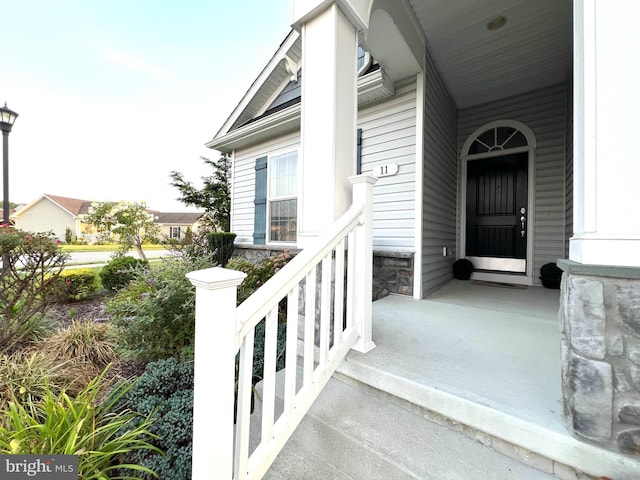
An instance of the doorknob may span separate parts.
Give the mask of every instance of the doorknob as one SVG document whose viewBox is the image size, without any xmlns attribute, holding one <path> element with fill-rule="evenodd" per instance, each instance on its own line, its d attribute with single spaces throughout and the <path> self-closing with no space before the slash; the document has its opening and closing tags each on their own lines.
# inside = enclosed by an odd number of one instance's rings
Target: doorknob
<svg viewBox="0 0 640 480">
<path fill-rule="evenodd" d="M 526 218 L 525 216 L 526 210 L 523 206 L 520 210 L 521 215 L 520 219 L 521 225 L 521 237 L 524 238 L 526 234 Z"/>
</svg>

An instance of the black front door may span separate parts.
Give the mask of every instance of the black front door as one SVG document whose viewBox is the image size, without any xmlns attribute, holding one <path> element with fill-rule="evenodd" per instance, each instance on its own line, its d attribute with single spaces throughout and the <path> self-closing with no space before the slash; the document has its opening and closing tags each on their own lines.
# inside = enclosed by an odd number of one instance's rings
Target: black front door
<svg viewBox="0 0 640 480">
<path fill-rule="evenodd" d="M 521 273 L 526 271 L 528 195 L 527 190 L 528 152 L 467 161 L 466 245 L 466 256 L 473 262 L 476 269 L 482 270 L 507 271 Z"/>
</svg>

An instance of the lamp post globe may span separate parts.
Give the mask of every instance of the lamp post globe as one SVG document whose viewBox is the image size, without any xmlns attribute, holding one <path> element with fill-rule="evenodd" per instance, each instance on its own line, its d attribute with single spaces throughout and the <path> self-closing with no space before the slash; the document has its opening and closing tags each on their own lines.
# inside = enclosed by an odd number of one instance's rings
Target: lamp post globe
<svg viewBox="0 0 640 480">
<path fill-rule="evenodd" d="M 0 130 L 2 131 L 3 139 L 3 224 L 8 227 L 9 225 L 9 215 L 10 211 L 9 194 L 8 167 L 8 137 L 14 123 L 19 114 L 7 108 L 6 101 L 4 107 L 0 107 Z"/>
</svg>

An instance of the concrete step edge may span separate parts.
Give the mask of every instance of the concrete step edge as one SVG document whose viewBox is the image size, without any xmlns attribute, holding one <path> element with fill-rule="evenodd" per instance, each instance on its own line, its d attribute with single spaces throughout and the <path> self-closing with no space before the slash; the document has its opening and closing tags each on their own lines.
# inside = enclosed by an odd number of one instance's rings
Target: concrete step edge
<svg viewBox="0 0 640 480">
<path fill-rule="evenodd" d="M 440 390 L 401 378 L 347 358 L 339 367 L 334 376 L 347 383 L 357 384 L 377 392 L 403 407 L 420 414 L 432 422 L 448 427 L 480 442 L 524 464 L 566 480 L 573 480 L 606 475 L 617 480 L 637 480 L 640 469 L 640 462 L 633 459 L 580 441 L 567 434 L 557 432 Z"/>
</svg>

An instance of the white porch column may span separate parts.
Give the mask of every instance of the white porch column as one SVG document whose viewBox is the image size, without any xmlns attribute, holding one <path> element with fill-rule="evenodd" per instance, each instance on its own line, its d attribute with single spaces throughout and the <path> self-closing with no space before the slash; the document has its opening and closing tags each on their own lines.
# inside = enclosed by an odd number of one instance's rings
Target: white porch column
<svg viewBox="0 0 640 480">
<path fill-rule="evenodd" d="M 638 117 L 640 110 L 640 61 L 638 55 L 639 38 L 636 24 L 640 14 L 640 4 L 635 0 L 615 0 L 604 2 L 593 0 L 574 0 L 574 229 L 574 235 L 570 242 L 570 260 L 584 264 L 640 267 L 640 153 L 637 140 L 640 124 Z"/>
<path fill-rule="evenodd" d="M 356 60 L 357 38 L 356 29 L 335 2 L 311 2 L 303 0 L 294 0 L 294 16 L 302 35 L 303 62 L 302 69 L 302 109 L 301 128 L 302 158 L 300 171 L 302 192 L 299 202 L 299 221 L 298 244 L 303 247 L 320 233 L 346 210 L 351 202 L 348 177 L 355 174 L 357 95 Z"/>
</svg>

